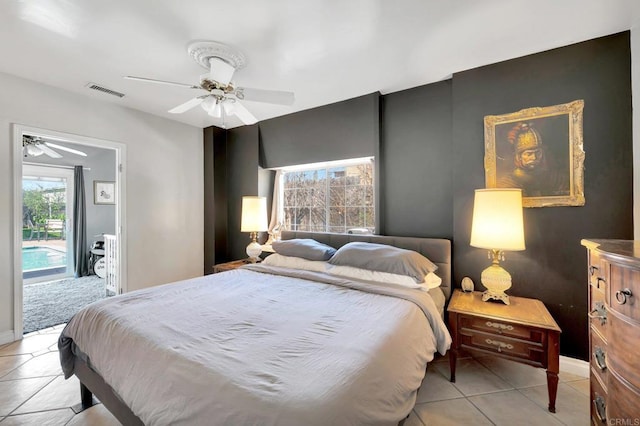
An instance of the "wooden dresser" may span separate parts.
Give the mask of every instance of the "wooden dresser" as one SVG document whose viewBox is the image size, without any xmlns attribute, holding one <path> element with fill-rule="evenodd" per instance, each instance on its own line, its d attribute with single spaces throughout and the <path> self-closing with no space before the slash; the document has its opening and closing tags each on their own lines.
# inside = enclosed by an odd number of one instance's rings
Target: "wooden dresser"
<svg viewBox="0 0 640 426">
<path fill-rule="evenodd" d="M 581 244 L 587 248 L 588 257 L 590 346 L 590 381 L 591 417 L 593 425 L 614 424 L 639 424 L 640 418 L 640 302 L 636 299 L 640 294 L 640 241 L 614 240 L 583 240 Z"/>
</svg>

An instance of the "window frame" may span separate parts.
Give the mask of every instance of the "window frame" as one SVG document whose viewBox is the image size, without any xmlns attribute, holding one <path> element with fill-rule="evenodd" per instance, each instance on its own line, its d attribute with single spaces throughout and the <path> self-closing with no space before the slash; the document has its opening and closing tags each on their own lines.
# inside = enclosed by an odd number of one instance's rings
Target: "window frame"
<svg viewBox="0 0 640 426">
<path fill-rule="evenodd" d="M 307 172 L 319 170 L 325 170 L 326 187 L 325 194 L 325 223 L 324 230 L 310 232 L 337 232 L 331 230 L 331 206 L 330 202 L 331 196 L 331 190 L 329 170 L 340 167 L 346 167 L 355 166 L 369 163 L 372 175 L 371 192 L 371 205 L 363 203 L 358 206 L 347 206 L 345 197 L 345 208 L 350 207 L 371 208 L 374 218 L 370 226 L 367 222 L 360 226 L 348 226 L 345 217 L 344 231 L 338 233 L 348 233 L 350 229 L 368 228 L 370 232 L 375 234 L 378 230 L 379 224 L 379 205 L 378 201 L 379 193 L 378 187 L 379 183 L 379 172 L 374 156 L 365 157 L 342 160 L 306 164 L 283 167 L 275 169 L 279 172 L 276 184 L 278 187 L 274 195 L 274 200 L 275 210 L 278 220 L 275 222 L 281 222 L 281 229 L 286 229 L 285 216 L 285 181 L 287 173 L 298 172 Z"/>
</svg>

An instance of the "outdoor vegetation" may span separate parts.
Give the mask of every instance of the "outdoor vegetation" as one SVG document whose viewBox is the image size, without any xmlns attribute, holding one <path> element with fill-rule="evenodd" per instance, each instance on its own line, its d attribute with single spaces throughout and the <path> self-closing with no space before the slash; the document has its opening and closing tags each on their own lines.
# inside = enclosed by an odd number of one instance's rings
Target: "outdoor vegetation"
<svg viewBox="0 0 640 426">
<path fill-rule="evenodd" d="M 366 228 L 373 232 L 375 225 L 373 179 L 373 167 L 371 163 L 357 165 L 301 171 L 287 172 L 284 177 L 283 193 L 284 207 L 284 225 L 286 229 L 303 231 L 336 232 L 343 233 L 352 228 Z"/>
<path fill-rule="evenodd" d="M 46 188 L 36 185 L 31 185 L 31 189 L 23 189 L 23 239 L 30 239 L 32 235 L 32 230 L 43 230 L 47 219 L 59 219 L 66 220 L 66 197 L 64 188 Z M 60 237 L 59 232 L 50 235 L 54 237 Z"/>
</svg>

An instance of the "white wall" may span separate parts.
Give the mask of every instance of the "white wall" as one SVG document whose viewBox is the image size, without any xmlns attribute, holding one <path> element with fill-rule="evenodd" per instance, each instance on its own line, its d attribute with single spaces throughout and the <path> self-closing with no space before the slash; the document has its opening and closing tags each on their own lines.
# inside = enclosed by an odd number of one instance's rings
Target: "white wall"
<svg viewBox="0 0 640 426">
<path fill-rule="evenodd" d="M 128 287 L 132 290 L 202 275 L 203 271 L 203 164 L 202 129 L 171 121 L 151 115 L 0 73 L 0 185 L 0 337 L 8 335 L 13 328 L 13 261 L 12 197 L 13 185 L 11 124 L 15 123 L 122 143 L 127 146 L 127 197 L 126 204 Z"/>
<path fill-rule="evenodd" d="M 632 26 L 631 33 L 632 88 L 633 128 L 633 158 L 634 180 L 634 240 L 640 240 L 640 19 Z"/>
</svg>

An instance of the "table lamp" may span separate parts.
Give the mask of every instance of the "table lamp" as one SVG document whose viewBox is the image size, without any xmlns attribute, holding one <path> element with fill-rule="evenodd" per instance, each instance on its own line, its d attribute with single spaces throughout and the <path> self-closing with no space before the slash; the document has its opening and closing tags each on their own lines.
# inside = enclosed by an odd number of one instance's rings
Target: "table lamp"
<svg viewBox="0 0 640 426">
<path fill-rule="evenodd" d="M 251 232 L 252 242 L 246 247 L 246 252 L 249 258 L 253 262 L 257 262 L 262 251 L 262 247 L 257 241 L 258 232 L 268 231 L 267 214 L 267 206 L 266 197 L 250 196 L 243 196 L 242 201 L 241 232 Z"/>
<path fill-rule="evenodd" d="M 511 275 L 499 265 L 499 261 L 504 259 L 504 251 L 520 251 L 525 250 L 522 202 L 522 189 L 500 188 L 474 190 L 475 194 L 470 246 L 488 249 L 492 264 L 481 273 L 481 282 L 487 290 L 483 293 L 482 300 L 487 301 L 492 299 L 501 301 L 508 305 L 510 301 L 505 293 L 511 286 Z"/>
</svg>

